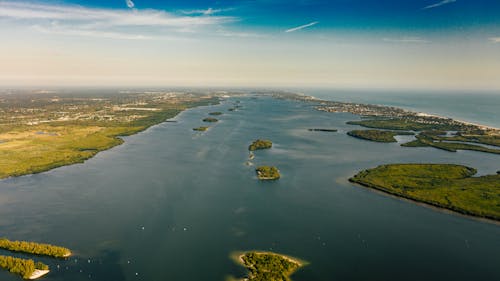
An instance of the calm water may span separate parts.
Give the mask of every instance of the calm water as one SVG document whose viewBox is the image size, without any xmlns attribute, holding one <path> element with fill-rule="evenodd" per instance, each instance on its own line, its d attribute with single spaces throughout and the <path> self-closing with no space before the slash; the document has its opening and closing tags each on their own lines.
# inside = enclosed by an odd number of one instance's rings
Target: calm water
<svg viewBox="0 0 500 281">
<path fill-rule="evenodd" d="M 0 235 L 15 239 L 42 241 L 66 246 L 75 251 L 75 256 L 65 261 L 40 258 L 51 266 L 52 272 L 43 280 L 147 280 L 173 280 L 177 281 L 206 280 L 223 280 L 229 275 L 242 277 L 245 271 L 229 259 L 232 251 L 255 249 L 270 250 L 302 258 L 311 263 L 293 277 L 295 281 L 372 280 L 500 280 L 500 226 L 418 205 L 350 184 L 346 179 L 360 170 L 385 163 L 412 162 L 456 163 L 470 165 L 483 174 L 499 171 L 499 156 L 475 152 L 452 153 L 431 148 L 403 148 L 395 144 L 372 143 L 349 137 L 344 133 L 354 127 L 344 124 L 359 117 L 348 114 L 334 114 L 315 111 L 307 104 L 263 98 L 256 99 L 240 98 L 243 108 L 235 113 L 226 111 L 232 106 L 233 98 L 219 105 L 188 110 L 176 117 L 177 123 L 163 123 L 144 132 L 127 138 L 124 144 L 102 153 L 82 164 L 64 167 L 44 173 L 0 181 Z M 272 150 L 255 152 L 254 164 L 270 164 L 280 167 L 283 178 L 275 182 L 257 182 L 253 168 L 245 165 L 248 156 L 247 145 L 256 138 L 270 138 L 275 144 Z M 204 133 L 192 131 L 210 111 L 224 111 L 220 122 Z M 314 132 L 306 131 L 312 127 L 340 129 L 338 133 Z M 21 280 L 16 276 L 0 270 L 0 280 Z"/>
</svg>

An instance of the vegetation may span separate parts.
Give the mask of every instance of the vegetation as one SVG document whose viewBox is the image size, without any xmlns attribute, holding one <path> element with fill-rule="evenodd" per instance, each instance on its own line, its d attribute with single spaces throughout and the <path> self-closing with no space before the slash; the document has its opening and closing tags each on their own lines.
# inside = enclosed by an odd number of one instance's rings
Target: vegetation
<svg viewBox="0 0 500 281">
<path fill-rule="evenodd" d="M 63 247 L 40 243 L 23 241 L 11 241 L 2 237 L 0 240 L 0 248 L 5 249 L 10 251 L 21 252 L 32 254 L 50 256 L 59 258 L 64 257 L 71 255 L 71 251 L 68 249 Z"/>
<path fill-rule="evenodd" d="M 37 269 L 42 270 L 48 270 L 48 266 L 40 262 L 35 263 L 32 259 L 24 259 L 8 256 L 0 256 L 0 267 L 9 270 L 9 272 L 20 275 L 25 279 L 29 279 L 32 275 Z"/>
<path fill-rule="evenodd" d="M 354 130 L 347 133 L 350 136 L 357 138 L 378 142 L 397 142 L 397 141 L 394 137 L 394 136 L 399 135 L 414 135 L 414 133 L 410 132 L 398 132 L 392 131 L 372 130 Z"/>
<path fill-rule="evenodd" d="M 364 127 L 373 128 L 393 130 L 411 130 L 416 131 L 433 130 L 458 131 L 464 129 L 463 125 L 453 123 L 441 122 L 437 120 L 433 122 L 429 121 L 422 123 L 411 119 L 401 118 L 396 118 L 384 119 L 381 118 L 377 119 L 373 119 L 357 121 L 348 121 L 347 124 L 354 125 L 359 125 Z"/>
<path fill-rule="evenodd" d="M 380 166 L 360 172 L 349 180 L 356 183 L 402 197 L 459 212 L 464 214 L 500 220 L 500 174 L 472 177 L 476 173 L 475 169 L 460 165 L 444 164 L 393 164 Z"/>
<path fill-rule="evenodd" d="M 272 141 L 268 140 L 258 139 L 251 144 L 250 144 L 248 149 L 251 151 L 253 151 L 263 149 L 268 149 L 272 147 Z"/>
<path fill-rule="evenodd" d="M 223 113 L 218 111 L 216 112 L 210 112 L 209 115 L 216 116 L 222 115 Z"/>
<path fill-rule="evenodd" d="M 335 129 L 327 129 L 315 128 L 311 128 L 307 130 L 309 131 L 313 131 L 328 132 L 336 132 L 339 130 Z"/>
<path fill-rule="evenodd" d="M 291 281 L 290 276 L 303 265 L 299 262 L 288 257 L 274 253 L 247 252 L 240 257 L 242 263 L 249 271 L 248 280 L 255 281 Z"/>
<path fill-rule="evenodd" d="M 193 128 L 194 131 L 207 131 L 209 127 L 204 126 L 200 126 L 202 127 Z"/>
<path fill-rule="evenodd" d="M 458 150 L 468 150 L 484 152 L 489 153 L 500 154 L 500 149 L 494 149 L 478 145 L 469 144 L 467 143 L 451 142 L 447 140 L 448 138 L 430 135 L 431 134 L 423 132 L 418 135 L 416 140 L 403 144 L 400 146 L 409 147 L 432 147 L 452 152 L 456 152 Z"/>
<path fill-rule="evenodd" d="M 134 134 L 154 125 L 173 117 L 186 108 L 215 103 L 219 100 L 211 96 L 195 96 L 190 94 L 175 96 L 159 94 L 155 95 L 143 95 L 139 94 L 114 96 L 91 96 L 77 97 L 60 95 L 56 97 L 40 94 L 33 96 L 21 94 L 1 96 L 0 113 L 0 178 L 43 172 L 61 166 L 84 162 L 99 152 L 123 143 L 120 137 Z"/>
<path fill-rule="evenodd" d="M 203 122 L 209 122 L 213 123 L 214 122 L 218 122 L 219 120 L 215 118 L 209 117 L 206 118 L 205 119 L 204 117 Z"/>
<path fill-rule="evenodd" d="M 280 174 L 279 171 L 276 167 L 272 166 L 260 166 L 256 168 L 256 171 L 257 175 L 260 180 L 275 180 L 280 178 Z"/>
</svg>

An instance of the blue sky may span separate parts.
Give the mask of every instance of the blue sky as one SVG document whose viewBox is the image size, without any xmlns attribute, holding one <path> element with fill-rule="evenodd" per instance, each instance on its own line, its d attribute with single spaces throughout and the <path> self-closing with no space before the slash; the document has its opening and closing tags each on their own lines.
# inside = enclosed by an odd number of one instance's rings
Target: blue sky
<svg viewBox="0 0 500 281">
<path fill-rule="evenodd" d="M 0 35 L 5 43 L 0 46 L 0 59 L 4 66 L 0 71 L 0 85 L 23 83 L 35 85 L 81 84 L 147 86 L 191 85 L 202 86 L 299 86 L 405 88 L 441 88 L 500 89 L 497 77 L 500 69 L 500 1 L 494 0 L 304 0 L 294 1 L 276 0 L 220 1 L 84 0 L 15 1 L 0 1 Z"/>
</svg>

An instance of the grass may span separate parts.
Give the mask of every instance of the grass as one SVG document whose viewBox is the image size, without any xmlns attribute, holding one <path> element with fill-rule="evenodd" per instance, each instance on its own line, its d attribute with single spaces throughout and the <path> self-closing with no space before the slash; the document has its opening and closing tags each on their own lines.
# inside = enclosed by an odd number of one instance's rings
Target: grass
<svg viewBox="0 0 500 281">
<path fill-rule="evenodd" d="M 162 122 L 175 116 L 184 109 L 191 107 L 205 105 L 216 102 L 213 98 L 204 100 L 180 102 L 169 104 L 158 104 L 159 111 L 141 112 L 143 117 L 130 122 L 71 121 L 46 123 L 32 126 L 26 125 L 20 125 L 7 129 L 3 129 L 0 134 L 0 178 L 10 177 L 43 172 L 59 167 L 72 164 L 81 163 L 102 151 L 124 143 L 120 137 L 134 134 L 144 130 L 151 126 Z M 132 111 L 127 111 L 126 114 L 136 114 Z"/>
<path fill-rule="evenodd" d="M 377 189 L 398 196 L 465 214 L 497 220 L 500 220 L 500 174 L 473 177 L 477 170 L 465 166 L 449 164 L 392 164 L 378 166 L 378 167 L 360 172 L 349 180 L 367 187 Z"/>
<path fill-rule="evenodd" d="M 378 142 L 397 142 L 397 141 L 394 137 L 394 136 L 399 135 L 414 135 L 414 133 L 410 132 L 398 132 L 392 131 L 372 130 L 354 130 L 347 133 L 350 136 L 361 139 L 373 141 Z"/>
</svg>

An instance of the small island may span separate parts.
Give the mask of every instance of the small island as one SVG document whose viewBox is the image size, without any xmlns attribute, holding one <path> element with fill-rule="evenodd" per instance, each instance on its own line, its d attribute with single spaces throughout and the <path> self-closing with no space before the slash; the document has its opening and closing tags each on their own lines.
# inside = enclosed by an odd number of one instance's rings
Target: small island
<svg viewBox="0 0 500 281">
<path fill-rule="evenodd" d="M 475 169 L 461 165 L 445 164 L 392 164 L 390 165 L 383 165 L 360 172 L 348 181 L 356 183 L 401 197 L 468 215 L 496 220 L 500 220 L 500 174 L 473 177 L 476 173 Z"/>
<path fill-rule="evenodd" d="M 62 247 L 48 244 L 32 242 L 24 241 L 11 241 L 5 238 L 0 238 L 0 248 L 10 251 L 17 252 L 21 252 L 30 254 L 41 255 L 49 256 L 59 258 L 69 257 L 71 255 L 71 251 L 67 248 Z"/>
<path fill-rule="evenodd" d="M 240 253 L 236 253 L 234 258 L 236 262 L 247 268 L 249 272 L 248 277 L 241 280 L 258 281 L 291 281 L 290 276 L 299 269 L 305 265 L 305 263 L 294 258 L 279 254 L 270 252 L 260 252 L 250 251 L 252 252 Z"/>
<path fill-rule="evenodd" d="M 216 116 L 222 115 L 223 113 L 219 111 L 215 112 L 210 112 L 209 115 Z"/>
<path fill-rule="evenodd" d="M 414 135 L 414 133 L 412 132 L 401 131 L 401 132 L 392 131 L 376 130 L 354 130 L 352 131 L 346 132 L 349 136 L 365 140 L 368 140 L 378 142 L 386 142 L 384 143 L 393 142 L 397 142 L 397 141 L 394 137 L 397 135 Z"/>
<path fill-rule="evenodd" d="M 335 129 L 331 129 L 317 128 L 309 128 L 308 131 L 312 131 L 325 132 L 336 132 L 339 130 Z"/>
<path fill-rule="evenodd" d="M 0 267 L 8 270 L 9 272 L 20 275 L 23 279 L 36 279 L 48 273 L 50 268 L 47 265 L 40 262 L 35 262 L 31 259 L 25 259 L 8 256 L 0 256 Z"/>
<path fill-rule="evenodd" d="M 276 180 L 280 178 L 280 174 L 278 169 L 276 167 L 272 166 L 260 166 L 256 168 L 256 170 L 257 176 L 259 180 Z"/>
<path fill-rule="evenodd" d="M 209 117 L 206 118 L 205 119 L 204 117 L 203 122 L 208 122 L 212 123 L 220 121 L 219 120 L 215 118 Z"/>
<path fill-rule="evenodd" d="M 259 150 L 264 149 L 268 149 L 272 147 L 272 141 L 268 140 L 258 139 L 251 144 L 250 144 L 248 149 L 251 151 Z"/>
<path fill-rule="evenodd" d="M 210 127 L 202 126 L 201 127 L 193 128 L 194 131 L 207 131 L 209 128 Z"/>
</svg>

